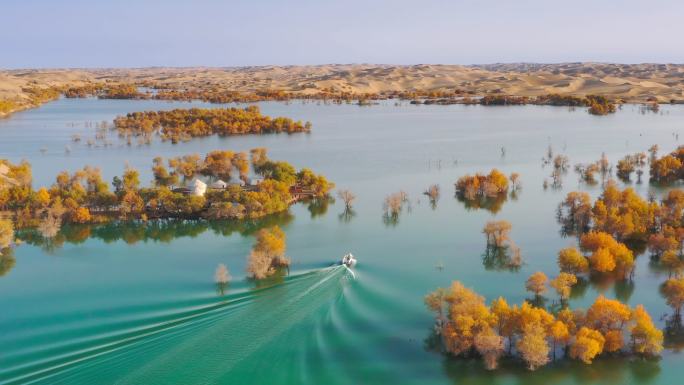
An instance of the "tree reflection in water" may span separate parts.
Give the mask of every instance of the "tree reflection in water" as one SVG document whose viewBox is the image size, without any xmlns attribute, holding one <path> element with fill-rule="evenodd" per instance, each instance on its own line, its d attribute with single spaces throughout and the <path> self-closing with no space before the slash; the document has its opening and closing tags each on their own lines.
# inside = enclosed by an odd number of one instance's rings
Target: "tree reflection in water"
<svg viewBox="0 0 684 385">
<path fill-rule="evenodd" d="M 276 225 L 283 226 L 291 222 L 294 217 L 288 211 L 253 220 L 195 220 L 169 219 L 146 221 L 120 221 L 97 225 L 65 225 L 54 238 L 46 238 L 42 236 L 35 229 L 17 231 L 17 236 L 28 244 L 40 247 L 49 253 L 61 248 L 65 244 L 80 244 L 89 239 L 97 239 L 107 243 L 122 241 L 131 244 L 150 241 L 167 243 L 179 238 L 189 237 L 194 238 L 205 232 L 210 231 L 217 235 L 229 236 L 235 233 L 245 236 L 250 235 L 263 228 Z"/>
</svg>

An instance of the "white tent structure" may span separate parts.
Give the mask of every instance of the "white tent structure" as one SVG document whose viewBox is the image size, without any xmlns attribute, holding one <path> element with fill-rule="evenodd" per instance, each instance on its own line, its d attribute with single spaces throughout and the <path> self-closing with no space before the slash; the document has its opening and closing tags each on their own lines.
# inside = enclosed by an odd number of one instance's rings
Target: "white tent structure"
<svg viewBox="0 0 684 385">
<path fill-rule="evenodd" d="M 225 189 L 228 185 L 227 183 L 222 180 L 217 180 L 217 181 L 211 184 L 210 187 L 214 189 Z"/>
<path fill-rule="evenodd" d="M 198 179 L 195 178 L 191 183 L 192 195 L 199 196 L 204 196 L 206 192 L 207 188 L 207 184 Z"/>
</svg>

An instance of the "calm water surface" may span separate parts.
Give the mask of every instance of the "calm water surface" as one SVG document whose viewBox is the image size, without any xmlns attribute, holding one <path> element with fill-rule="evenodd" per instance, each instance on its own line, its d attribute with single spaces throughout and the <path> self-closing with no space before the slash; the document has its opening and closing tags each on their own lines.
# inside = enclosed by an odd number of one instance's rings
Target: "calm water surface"
<svg viewBox="0 0 684 385">
<path fill-rule="evenodd" d="M 447 359 L 431 350 L 428 338 L 433 319 L 421 302 L 425 293 L 458 279 L 491 300 L 500 295 L 517 304 L 527 297 L 523 282 L 534 270 L 556 275 L 556 252 L 575 241 L 561 236 L 555 217 L 556 206 L 569 190 L 582 188 L 597 196 L 601 186 L 580 186 L 572 170 L 565 176 L 562 190 L 542 189 L 543 180 L 552 172 L 540 162 L 548 146 L 569 156 L 572 164 L 597 160 L 604 151 L 613 164 L 623 156 L 659 144 L 662 152 L 674 149 L 684 126 L 684 108 L 665 106 L 662 114 L 642 114 L 629 105 L 611 117 L 592 117 L 582 110 L 548 107 L 412 106 L 387 103 L 375 106 L 261 103 L 263 113 L 312 121 L 314 129 L 310 134 L 202 138 L 176 145 L 158 142 L 150 146 L 127 146 L 110 133 L 112 147 L 88 147 L 84 142 L 96 132 L 87 122 L 111 121 L 118 114 L 139 110 L 186 107 L 191 104 L 150 101 L 60 100 L 0 121 L 0 157 L 16 161 L 27 158 L 33 165 L 35 186 L 51 184 L 57 172 L 92 165 L 100 167 L 107 179 L 121 173 L 127 163 L 143 171 L 147 183 L 153 156 L 167 157 L 218 149 L 245 150 L 258 146 L 269 147 L 270 157 L 313 168 L 358 196 L 353 216 L 344 217 L 342 202 L 313 207 L 297 204 L 288 213 L 249 224 L 173 222 L 66 228 L 50 243 L 25 235 L 26 242 L 15 250 L 16 265 L 0 279 L 0 383 L 89 384 L 96 383 L 147 384 L 377 384 L 679 384 L 684 361 L 677 349 L 669 348 L 657 362 L 604 357 L 590 366 L 564 360 L 530 374 L 517 362 L 505 362 L 499 372 L 486 372 L 479 362 Z M 523 188 L 516 199 L 508 199 L 498 212 L 469 209 L 454 198 L 453 182 L 461 175 L 494 168 L 521 174 Z M 634 304 L 644 304 L 662 328 L 661 316 L 669 311 L 657 288 L 667 276 L 649 266 L 648 255 L 640 255 L 633 284 L 605 285 L 588 284 L 570 300 L 573 307 L 587 307 L 599 293 Z M 290 273 L 258 285 L 245 279 L 246 260 L 256 228 L 279 223 L 288 235 L 288 255 L 294 260 Z M 523 251 L 525 265 L 516 272 L 494 269 L 483 264 L 484 240 L 480 228 L 493 217 L 513 222 L 512 238 Z M 412 204 L 393 225 L 382 221 L 382 201 L 386 195 L 401 190 L 408 192 Z M 213 284 L 213 273 L 218 263 L 226 263 L 234 279 L 222 296 Z M 355 280 L 344 269 L 327 267 L 346 252 L 353 252 L 359 260 Z M 433 208 L 421 193 L 434 182 L 441 186 L 441 199 Z M 633 186 L 645 197 L 651 188 L 646 183 Z M 69 140 L 77 132 L 84 139 L 78 144 Z"/>
</svg>

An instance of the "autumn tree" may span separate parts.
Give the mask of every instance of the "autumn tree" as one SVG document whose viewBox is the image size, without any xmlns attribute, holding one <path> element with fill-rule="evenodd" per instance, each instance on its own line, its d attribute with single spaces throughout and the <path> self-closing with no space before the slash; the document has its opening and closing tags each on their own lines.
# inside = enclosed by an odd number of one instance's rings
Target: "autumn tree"
<svg viewBox="0 0 684 385">
<path fill-rule="evenodd" d="M 573 247 L 569 247 L 560 250 L 557 261 L 561 272 L 576 274 L 581 274 L 587 272 L 589 269 L 589 265 L 588 261 L 581 253 L 577 248 Z"/>
<path fill-rule="evenodd" d="M 563 303 L 569 298 L 571 292 L 571 288 L 577 283 L 577 278 L 574 274 L 563 272 L 561 272 L 557 277 L 550 281 L 550 286 L 555 289 L 560 299 L 560 302 Z"/>
<path fill-rule="evenodd" d="M 558 211 L 558 219 L 563 225 L 566 232 L 572 234 L 578 233 L 580 234 L 586 232 L 589 228 L 592 217 L 592 210 L 591 199 L 588 193 L 584 192 L 570 192 L 559 206 Z"/>
<path fill-rule="evenodd" d="M 2 250 L 8 247 L 13 243 L 14 239 L 14 228 L 13 224 L 10 220 L 0 219 L 0 254 L 2 254 Z"/>
<path fill-rule="evenodd" d="M 556 357 L 556 347 L 565 347 L 568 343 L 570 339 L 570 332 L 567 325 L 561 320 L 556 320 L 549 329 L 549 334 L 553 343 L 552 349 L 554 361 Z"/>
<path fill-rule="evenodd" d="M 672 307 L 675 312 L 675 316 L 679 317 L 681 313 L 681 309 L 684 304 L 684 278 L 670 278 L 661 286 L 661 291 L 665 298 L 668 306 Z"/>
<path fill-rule="evenodd" d="M 655 327 L 650 316 L 646 311 L 642 305 L 637 305 L 632 313 L 632 320 L 633 324 L 630 328 L 632 342 L 631 344 L 633 353 L 649 356 L 656 356 L 663 350 L 663 332 Z"/>
<path fill-rule="evenodd" d="M 133 168 L 127 167 L 124 172 L 122 180 L 123 184 L 123 191 L 128 192 L 134 192 L 138 190 L 140 185 L 139 172 Z"/>
<path fill-rule="evenodd" d="M 485 363 L 485 367 L 489 370 L 497 369 L 499 358 L 504 354 L 504 338 L 493 332 L 494 331 L 486 327 L 485 331 L 477 334 L 474 339 L 474 346 L 478 353 L 482 356 Z"/>
<path fill-rule="evenodd" d="M 544 365 L 549 362 L 549 346 L 545 337 L 546 333 L 545 328 L 540 323 L 531 323 L 524 326 L 522 334 L 516 346 L 521 356 L 526 363 L 529 370 L 534 370 Z"/>
<path fill-rule="evenodd" d="M 178 184 L 178 176 L 175 174 L 170 174 L 166 167 L 164 165 L 164 159 L 161 157 L 155 157 L 153 160 L 153 166 L 152 170 L 154 179 L 157 186 L 172 186 Z"/>
<path fill-rule="evenodd" d="M 225 151 L 217 150 L 209 153 L 205 156 L 200 172 L 204 175 L 213 177 L 218 179 L 219 178 L 230 179 L 233 166 L 232 160 L 235 154 L 231 151 Z"/>
<path fill-rule="evenodd" d="M 337 196 L 343 201 L 347 210 L 350 210 L 354 201 L 357 197 L 349 190 L 344 189 L 342 190 L 338 190 Z"/>
<path fill-rule="evenodd" d="M 217 290 L 219 294 L 223 295 L 228 284 L 232 278 L 230 274 L 228 269 L 225 264 L 219 263 L 215 271 L 214 278 L 216 284 Z"/>
<path fill-rule="evenodd" d="M 585 327 L 581 327 L 575 336 L 574 342 L 571 344 L 569 353 L 572 358 L 577 359 L 587 364 L 591 364 L 594 358 L 603 352 L 603 348 L 605 343 L 605 339 L 601 333 L 597 330 Z"/>
<path fill-rule="evenodd" d="M 503 220 L 498 221 L 491 221 L 487 222 L 483 230 L 487 240 L 488 247 L 495 247 L 500 248 L 505 246 L 510 239 L 509 235 L 511 230 L 512 226 L 510 222 Z"/>
<path fill-rule="evenodd" d="M 290 266 L 290 260 L 285 256 L 286 244 L 286 239 L 285 234 L 277 225 L 271 228 L 259 230 L 256 235 L 256 240 L 248 259 L 248 264 L 247 271 L 256 279 L 262 279 L 274 273 L 277 268 Z"/>
<path fill-rule="evenodd" d="M 684 261 L 678 252 L 673 250 L 669 250 L 664 252 L 660 258 L 660 262 L 668 271 L 671 278 L 674 273 L 674 277 L 681 277 L 682 273 L 684 270 Z"/>
<path fill-rule="evenodd" d="M 195 176 L 203 167 L 200 156 L 197 154 L 191 154 L 169 159 L 168 163 L 169 167 L 174 171 L 171 172 L 175 175 L 183 177 L 185 179 L 189 179 Z"/>
<path fill-rule="evenodd" d="M 232 160 L 233 166 L 237 169 L 240 179 L 246 182 L 249 172 L 249 163 L 247 155 L 245 152 L 239 152 L 234 154 Z"/>
<path fill-rule="evenodd" d="M 384 214 L 385 218 L 388 218 L 396 221 L 398 218 L 405 204 L 408 203 L 408 196 L 404 191 L 400 191 L 390 195 L 385 198 L 383 205 Z"/>
<path fill-rule="evenodd" d="M 439 185 L 433 184 L 428 187 L 428 189 L 423 194 L 427 195 L 429 200 L 431 204 L 435 205 L 440 195 L 440 189 Z"/>
<path fill-rule="evenodd" d="M 250 149 L 250 156 L 252 165 L 255 171 L 260 174 L 261 173 L 260 168 L 269 160 L 267 154 L 267 149 L 262 147 L 257 148 Z"/>
<path fill-rule="evenodd" d="M 547 289 L 546 286 L 548 279 L 546 275 L 543 272 L 539 271 L 532 274 L 527 280 L 525 286 L 527 291 L 534 293 L 536 297 L 538 297 L 545 293 Z"/>
</svg>

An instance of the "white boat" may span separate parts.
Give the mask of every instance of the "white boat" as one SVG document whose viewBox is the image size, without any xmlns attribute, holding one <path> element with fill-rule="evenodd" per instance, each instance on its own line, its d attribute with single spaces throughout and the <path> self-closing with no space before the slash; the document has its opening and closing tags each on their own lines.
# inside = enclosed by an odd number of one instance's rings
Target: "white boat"
<svg viewBox="0 0 684 385">
<path fill-rule="evenodd" d="M 350 253 L 348 253 L 342 258 L 341 263 L 342 264 L 348 267 L 352 267 L 356 265 L 357 261 L 354 256 Z"/>
</svg>

